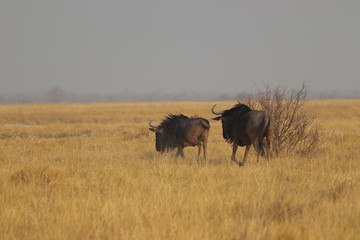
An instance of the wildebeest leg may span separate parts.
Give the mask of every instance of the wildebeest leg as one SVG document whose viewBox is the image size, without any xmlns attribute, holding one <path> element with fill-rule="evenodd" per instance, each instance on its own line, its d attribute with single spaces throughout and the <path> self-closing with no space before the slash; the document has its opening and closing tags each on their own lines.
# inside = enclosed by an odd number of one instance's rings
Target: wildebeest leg
<svg viewBox="0 0 360 240">
<path fill-rule="evenodd" d="M 176 157 L 182 156 L 180 157 L 184 158 L 183 147 L 180 147 L 179 145 L 178 150 L 176 154 Z"/>
<path fill-rule="evenodd" d="M 204 160 L 206 161 L 206 152 L 207 144 L 207 140 L 205 140 L 202 145 L 203 149 Z"/>
<path fill-rule="evenodd" d="M 264 149 L 262 139 L 258 139 L 257 143 L 258 143 L 257 159 L 257 163 L 259 160 L 260 155 L 263 156 L 264 154 Z"/>
<path fill-rule="evenodd" d="M 201 148 L 202 146 L 201 142 L 196 146 L 198 146 L 198 150 L 197 161 L 199 163 L 200 156 L 201 152 Z"/>
<path fill-rule="evenodd" d="M 256 138 L 255 140 L 254 138 L 253 144 L 252 144 L 256 152 L 257 156 L 257 161 L 258 163 L 259 159 L 261 148 L 260 142 L 258 138 Z M 245 153 L 246 155 L 246 150 Z M 245 159 L 245 154 L 244 157 Z"/>
<path fill-rule="evenodd" d="M 272 136 L 266 136 L 266 144 L 267 142 L 266 151 L 267 152 L 266 156 L 268 159 L 272 157 Z"/>
<path fill-rule="evenodd" d="M 268 127 L 266 129 L 265 134 L 267 145 L 267 157 L 268 159 L 272 157 L 272 144 L 274 136 L 273 127 L 271 123 L 269 121 Z"/>
<path fill-rule="evenodd" d="M 258 135 L 257 142 L 258 147 L 257 160 L 258 163 L 259 159 L 260 154 L 261 156 L 265 156 L 266 152 L 265 154 L 265 150 L 263 140 L 264 134 L 260 132 Z"/>
<path fill-rule="evenodd" d="M 245 154 L 244 152 L 243 162 L 239 162 L 239 166 L 241 166 L 245 165 L 245 164 L 249 150 L 250 150 L 251 145 L 246 145 Z"/>
<path fill-rule="evenodd" d="M 198 136 L 198 141 L 201 146 L 202 146 L 203 150 L 204 159 L 206 162 L 206 152 L 208 137 L 208 132 L 209 132 L 208 130 L 204 130 L 201 134 L 199 138 Z M 201 149 L 199 146 L 198 158 L 199 157 Z"/>
<path fill-rule="evenodd" d="M 266 141 L 264 145 L 265 155 L 266 159 L 269 159 L 270 155 L 270 144 L 268 140 L 268 138 L 266 138 Z"/>
<path fill-rule="evenodd" d="M 201 142 L 198 146 L 197 144 L 198 148 L 198 153 L 197 157 L 199 158 L 201 153 L 201 146 L 202 148 Z"/>
<path fill-rule="evenodd" d="M 233 143 L 233 149 L 232 153 L 231 160 L 236 162 L 237 163 L 235 155 L 237 151 L 238 145 L 235 143 Z"/>
</svg>

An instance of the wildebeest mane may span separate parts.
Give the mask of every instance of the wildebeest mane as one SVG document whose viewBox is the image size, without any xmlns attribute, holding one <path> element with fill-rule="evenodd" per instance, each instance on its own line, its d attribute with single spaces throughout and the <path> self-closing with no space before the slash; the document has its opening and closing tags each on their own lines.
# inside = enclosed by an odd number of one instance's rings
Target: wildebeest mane
<svg viewBox="0 0 360 240">
<path fill-rule="evenodd" d="M 237 113 L 241 116 L 240 117 L 244 114 L 248 112 L 253 111 L 246 105 L 241 103 L 237 103 L 239 104 L 234 105 L 231 109 L 227 110 L 226 109 L 222 115 L 223 116 L 231 115 L 232 114 Z"/>
<path fill-rule="evenodd" d="M 188 119 L 190 118 L 182 114 L 176 115 L 172 114 L 168 114 L 165 119 L 161 122 L 158 128 L 160 129 L 164 129 L 165 131 L 171 129 L 171 127 L 175 124 L 181 119 Z"/>
</svg>

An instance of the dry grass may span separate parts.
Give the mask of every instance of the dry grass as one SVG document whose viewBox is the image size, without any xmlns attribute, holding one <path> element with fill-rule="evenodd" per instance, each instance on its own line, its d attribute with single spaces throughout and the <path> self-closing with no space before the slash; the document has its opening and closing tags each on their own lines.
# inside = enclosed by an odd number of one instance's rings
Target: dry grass
<svg viewBox="0 0 360 240">
<path fill-rule="evenodd" d="M 206 118 L 211 118 L 210 109 L 213 103 L 147 103 L 0 105 L 0 239 L 318 239 L 360 239 L 360 100 L 333 101 L 313 101 L 308 104 L 309 111 L 318 111 L 318 120 L 322 127 L 322 150 L 313 156 L 304 158 L 285 156 L 269 161 L 263 160 L 257 163 L 255 155 L 251 155 L 247 166 L 242 168 L 230 162 L 231 147 L 222 140 L 220 123 L 212 121 L 208 147 L 209 162 L 196 162 L 196 148 L 185 148 L 186 159 L 176 159 L 172 153 L 160 155 L 155 151 L 153 134 L 146 128 L 150 119 L 160 120 L 166 113 L 198 114 Z M 224 108 L 232 106 L 234 102 L 221 102 L 218 107 Z"/>
</svg>

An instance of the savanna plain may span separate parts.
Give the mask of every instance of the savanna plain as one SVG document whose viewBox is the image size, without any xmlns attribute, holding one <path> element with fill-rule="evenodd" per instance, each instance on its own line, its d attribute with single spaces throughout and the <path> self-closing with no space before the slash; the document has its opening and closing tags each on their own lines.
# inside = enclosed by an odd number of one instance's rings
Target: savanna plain
<svg viewBox="0 0 360 240">
<path fill-rule="evenodd" d="M 189 116 L 196 115 L 209 119 L 213 116 L 210 110 L 214 102 L 105 103 L 93 104 L 52 104 L 0 105 L 0 239 L 318 239 L 360 239 L 360 100 L 316 100 L 308 102 L 305 109 L 311 113 L 317 112 L 316 122 L 321 126 L 321 148 L 309 156 L 281 155 L 270 160 L 262 159 L 256 162 L 256 155 L 252 149 L 246 166 L 241 167 L 230 161 L 231 147 L 224 141 L 220 122 L 210 121 L 211 126 L 208 147 L 208 158 L 206 162 L 201 158 L 197 161 L 197 148 L 185 148 L 185 158 L 176 158 L 174 153 L 159 154 L 155 149 L 155 135 L 147 129 L 149 121 L 153 120 L 156 125 L 168 113 L 182 113 Z M 230 108 L 236 102 L 218 102 L 218 109 Z M 245 148 L 239 148 L 236 159 L 241 159 Z"/>
</svg>

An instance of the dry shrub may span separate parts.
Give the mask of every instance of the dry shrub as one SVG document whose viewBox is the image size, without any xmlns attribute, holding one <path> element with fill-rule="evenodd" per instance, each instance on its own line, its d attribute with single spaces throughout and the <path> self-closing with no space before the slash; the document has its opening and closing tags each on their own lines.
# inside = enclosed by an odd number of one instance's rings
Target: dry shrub
<svg viewBox="0 0 360 240">
<path fill-rule="evenodd" d="M 305 107 L 307 100 L 307 92 L 305 84 L 304 82 L 300 88 L 301 89 L 287 91 L 287 90 L 279 85 L 272 87 L 265 83 L 264 90 L 260 90 L 255 94 L 242 94 L 238 96 L 238 100 L 253 109 L 261 109 L 269 114 L 274 128 L 273 155 L 278 156 L 281 154 L 285 154 L 306 155 L 314 153 L 319 149 L 319 141 L 320 137 L 319 126 L 314 123 L 316 117 L 315 113 L 307 111 Z"/>
</svg>

